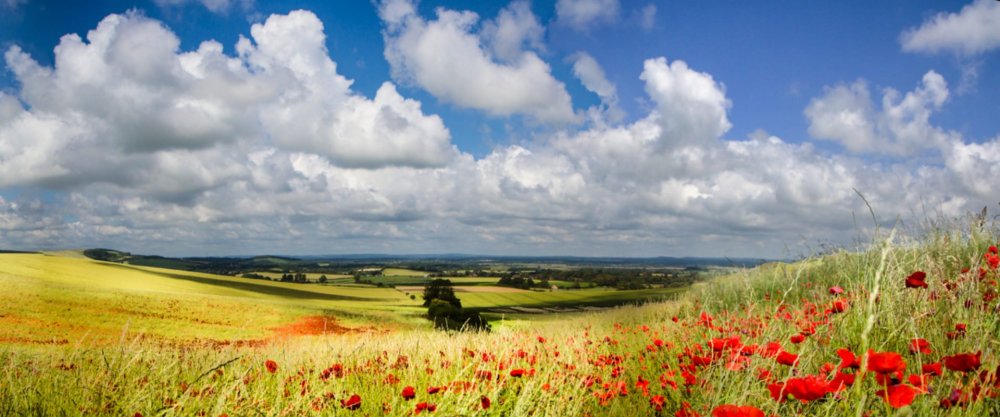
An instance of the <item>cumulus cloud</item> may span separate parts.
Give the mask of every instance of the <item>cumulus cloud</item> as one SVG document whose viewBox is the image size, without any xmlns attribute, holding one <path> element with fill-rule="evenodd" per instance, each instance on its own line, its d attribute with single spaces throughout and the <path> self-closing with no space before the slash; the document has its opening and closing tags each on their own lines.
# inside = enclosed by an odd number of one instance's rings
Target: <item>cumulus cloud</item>
<svg viewBox="0 0 1000 417">
<path fill-rule="evenodd" d="M 619 0 L 558 0 L 556 6 L 557 22 L 567 25 L 578 30 L 585 30 L 595 24 L 612 22 L 618 19 L 620 12 L 620 5 Z"/>
<path fill-rule="evenodd" d="M 900 39 L 903 50 L 909 52 L 937 53 L 946 52 L 967 56 L 988 52 L 1000 47 L 1000 2 L 989 0 L 977 0 L 965 6 L 957 13 L 939 13 L 928 19 L 918 27 L 908 29 L 901 34 Z"/>
<path fill-rule="evenodd" d="M 883 92 L 880 109 L 874 104 L 867 83 L 861 80 L 847 85 L 839 85 L 826 89 L 823 96 L 813 99 L 805 110 L 805 114 L 809 121 L 809 134 L 815 138 L 838 142 L 851 152 L 860 153 L 881 153 L 900 156 L 913 155 L 942 146 L 955 134 L 931 125 L 930 116 L 942 107 L 949 97 L 949 89 L 943 77 L 934 71 L 928 71 L 914 90 L 903 95 L 891 88 L 886 88 Z"/>
<path fill-rule="evenodd" d="M 600 97 L 603 108 L 599 111 L 613 122 L 618 122 L 624 117 L 624 113 L 618 105 L 618 95 L 616 86 L 607 79 L 604 70 L 596 60 L 589 54 L 582 52 L 571 55 L 570 59 L 573 63 L 572 70 L 575 77 L 580 80 L 586 89 Z"/>
<path fill-rule="evenodd" d="M 830 87 L 805 110 L 816 133 L 860 152 L 937 152 L 919 167 L 907 161 L 823 152 L 809 143 L 783 139 L 761 132 L 740 140 L 729 138 L 731 102 L 721 81 L 681 60 L 648 59 L 639 75 L 651 106 L 631 122 L 570 125 L 535 133 L 537 140 L 497 147 L 481 158 L 454 149 L 441 118 L 423 113 L 419 102 L 401 96 L 392 83 L 384 83 L 372 99 L 355 93 L 325 49 L 325 28 L 310 12 L 292 12 L 255 25 L 229 56 L 217 42 L 205 41 L 195 50 L 181 51 L 167 27 L 136 14 L 109 16 L 83 39 L 70 34 L 58 43 L 53 67 L 41 66 L 19 48 L 8 49 L 5 58 L 21 85 L 15 96 L 0 94 L 0 232 L 9 248 L 41 248 L 110 246 L 138 252 L 187 255 L 199 254 L 410 252 L 469 252 L 509 254 L 795 256 L 804 236 L 844 244 L 857 236 L 852 213 L 867 211 L 852 189 L 862 190 L 883 219 L 914 218 L 914 208 L 929 207 L 948 217 L 995 202 L 1000 137 L 977 143 L 932 125 L 930 116 L 948 103 L 949 87 L 936 72 L 928 72 L 915 89 L 904 94 L 885 88 L 878 105 L 864 82 Z M 426 21 L 415 14 L 412 2 L 391 2 L 379 6 L 386 25 L 420 25 L 419 38 L 456 11 L 440 11 L 438 20 Z M 597 65 L 577 55 L 573 70 L 587 88 L 609 101 L 618 93 Z M 502 36 L 508 41 L 477 43 L 477 53 L 490 56 L 492 65 L 506 65 L 493 45 L 514 44 L 526 55 L 537 35 Z M 45 202 L 8 197 L 7 189 L 48 190 Z M 531 33 L 514 30 L 497 18 L 496 33 Z M 523 19 L 526 10 L 511 6 L 508 19 Z M 141 47 L 146 55 L 137 60 L 127 52 Z M 191 126 L 176 123 L 190 117 Z"/>
<path fill-rule="evenodd" d="M 727 112 L 731 104 L 721 85 L 715 82 L 711 75 L 690 69 L 684 61 L 677 60 L 669 64 L 664 57 L 645 61 L 644 70 L 640 78 L 644 81 L 647 94 L 653 99 L 659 109 L 660 123 L 665 129 L 669 144 L 697 143 L 715 139 L 730 129 L 731 125 L 727 117 Z"/>
<path fill-rule="evenodd" d="M 440 8 L 436 10 L 436 19 L 427 20 L 419 16 L 410 0 L 389 0 L 379 4 L 379 14 L 384 23 L 385 55 L 392 68 L 393 77 L 399 81 L 416 85 L 442 100 L 463 107 L 481 110 L 496 116 L 524 115 L 541 122 L 567 123 L 576 120 L 570 97 L 563 84 L 552 76 L 550 66 L 531 50 L 523 49 L 524 45 L 537 44 L 542 30 L 526 3 L 516 2 L 504 9 L 495 21 L 488 22 L 477 32 L 479 16 L 472 12 Z"/>
<path fill-rule="evenodd" d="M 382 86 L 372 100 L 350 91 L 351 82 L 339 74 L 326 49 L 322 23 L 310 12 L 296 11 L 286 15 L 275 15 L 251 28 L 252 39 L 241 38 L 237 46 L 238 56 L 226 56 L 220 43 L 206 40 L 194 51 L 179 51 L 179 40 L 165 25 L 135 12 L 107 16 L 84 39 L 74 34 L 63 36 L 55 49 L 54 67 L 43 67 L 15 44 L 5 52 L 6 64 L 21 84 L 20 102 L 9 95 L 0 96 L 0 157 L 1 185 L 34 184 L 60 188 L 97 183 L 126 187 L 144 186 L 148 193 L 172 200 L 189 200 L 197 194 L 241 175 L 246 169 L 237 155 L 255 147 L 272 146 L 291 151 L 310 151 L 344 167 L 374 168 L 395 165 L 428 167 L 443 165 L 457 153 L 439 116 L 423 114 L 420 103 L 401 96 L 390 82 Z"/>
</svg>

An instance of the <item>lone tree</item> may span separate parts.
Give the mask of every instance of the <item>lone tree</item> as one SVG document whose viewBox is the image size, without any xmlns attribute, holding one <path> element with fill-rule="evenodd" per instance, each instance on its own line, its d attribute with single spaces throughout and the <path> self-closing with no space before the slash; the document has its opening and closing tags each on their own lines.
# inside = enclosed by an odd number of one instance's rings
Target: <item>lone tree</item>
<svg viewBox="0 0 1000 417">
<path fill-rule="evenodd" d="M 451 281 L 446 279 L 434 279 L 425 286 L 423 297 L 424 301 L 423 305 L 428 308 L 428 318 L 432 320 L 436 328 L 446 330 L 459 330 L 490 331 L 490 325 L 477 311 L 463 310 L 460 299 L 456 296 Z"/>
<path fill-rule="evenodd" d="M 457 309 L 461 309 L 462 307 L 460 299 L 455 295 L 453 285 L 451 281 L 447 279 L 439 279 L 441 278 L 433 280 L 425 286 L 423 297 L 424 301 L 422 306 L 426 307 L 430 307 L 434 299 L 441 300 L 452 305 Z"/>
</svg>

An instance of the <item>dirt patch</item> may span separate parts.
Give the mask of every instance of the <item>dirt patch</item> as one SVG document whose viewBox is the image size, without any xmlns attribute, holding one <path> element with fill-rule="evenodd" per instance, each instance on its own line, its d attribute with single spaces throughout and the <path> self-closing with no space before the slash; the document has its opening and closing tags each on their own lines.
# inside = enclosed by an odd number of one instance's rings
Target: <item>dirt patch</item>
<svg viewBox="0 0 1000 417">
<path fill-rule="evenodd" d="M 365 329 L 359 329 L 342 326 L 336 323 L 336 319 L 332 317 L 318 316 L 307 316 L 295 322 L 282 326 L 269 329 L 273 332 L 273 337 L 282 338 L 297 336 L 340 334 L 352 333 L 365 331 Z"/>
</svg>

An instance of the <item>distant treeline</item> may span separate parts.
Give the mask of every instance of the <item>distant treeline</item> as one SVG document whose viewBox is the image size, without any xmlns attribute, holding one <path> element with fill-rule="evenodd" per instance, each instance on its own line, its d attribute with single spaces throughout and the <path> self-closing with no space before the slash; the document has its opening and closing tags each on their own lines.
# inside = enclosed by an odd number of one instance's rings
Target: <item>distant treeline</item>
<svg viewBox="0 0 1000 417">
<path fill-rule="evenodd" d="M 590 268 L 570 269 L 542 269 L 530 271 L 511 271 L 500 275 L 498 285 L 525 289 L 536 288 L 549 288 L 551 281 L 557 280 L 575 283 L 575 288 L 582 288 L 581 283 L 588 283 L 596 286 L 616 288 L 624 290 L 631 289 L 641 289 L 653 287 L 682 287 L 690 285 L 705 277 L 707 271 L 700 268 L 693 267 L 680 270 L 675 269 L 667 270 L 619 269 Z"/>
</svg>

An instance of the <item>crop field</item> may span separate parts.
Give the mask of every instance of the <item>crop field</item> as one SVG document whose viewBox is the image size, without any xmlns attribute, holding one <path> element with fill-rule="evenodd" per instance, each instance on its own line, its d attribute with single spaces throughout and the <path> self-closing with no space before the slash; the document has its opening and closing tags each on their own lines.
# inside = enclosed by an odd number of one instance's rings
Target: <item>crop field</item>
<svg viewBox="0 0 1000 417">
<path fill-rule="evenodd" d="M 329 281 L 342 280 L 353 282 L 353 277 L 349 275 L 339 274 L 330 274 L 310 272 L 304 273 L 309 281 L 317 281 L 322 276 L 326 276 Z M 255 271 L 251 273 L 267 277 L 274 280 L 278 280 L 287 273 L 270 271 Z"/>
</svg>

